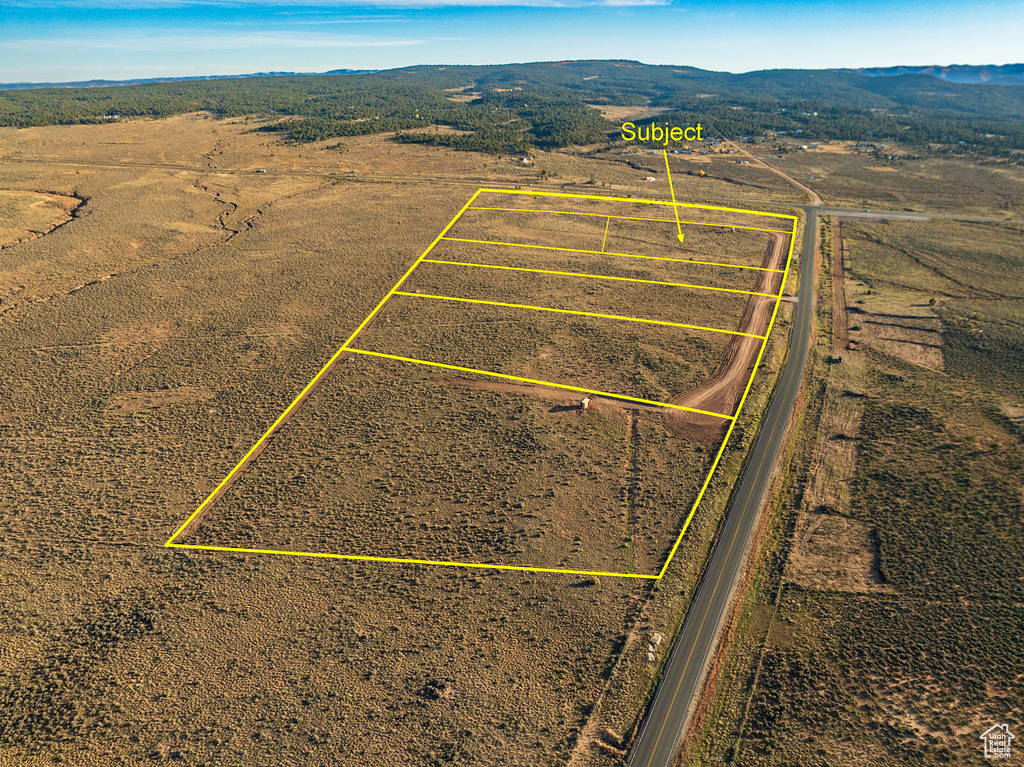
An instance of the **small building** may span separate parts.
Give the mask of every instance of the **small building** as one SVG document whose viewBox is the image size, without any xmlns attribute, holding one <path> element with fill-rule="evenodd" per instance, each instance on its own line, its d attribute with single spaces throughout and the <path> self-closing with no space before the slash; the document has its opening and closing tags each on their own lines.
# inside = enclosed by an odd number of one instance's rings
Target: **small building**
<svg viewBox="0 0 1024 767">
<path fill-rule="evenodd" d="M 589 397 L 583 397 L 579 402 L 579 409 L 584 411 L 589 409 L 590 404 L 591 400 Z"/>
</svg>

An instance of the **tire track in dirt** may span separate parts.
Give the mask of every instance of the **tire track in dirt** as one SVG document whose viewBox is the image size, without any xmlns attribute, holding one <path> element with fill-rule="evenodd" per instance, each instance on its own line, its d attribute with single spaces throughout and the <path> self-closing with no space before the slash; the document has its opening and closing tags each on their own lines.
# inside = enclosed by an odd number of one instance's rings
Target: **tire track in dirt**
<svg viewBox="0 0 1024 767">
<path fill-rule="evenodd" d="M 722 413 L 731 413 L 741 398 L 763 343 L 763 339 L 746 336 L 735 336 L 719 366 L 709 381 L 695 389 L 676 395 L 668 401 L 672 404 L 699 410 Z M 686 413 L 671 412 L 665 414 L 665 425 L 670 435 L 692 438 L 707 438 L 722 431 L 726 425 L 724 419 L 692 412 Z M 774 298 L 751 295 L 738 328 L 740 332 L 758 335 L 765 333 L 776 302 Z M 771 233 L 762 269 L 780 269 L 783 262 L 789 235 Z M 775 281 L 783 278 L 779 272 L 763 272 L 753 290 L 759 293 L 774 293 L 779 288 Z"/>
<path fill-rule="evenodd" d="M 833 280 L 834 290 L 835 324 L 837 331 L 837 336 L 834 353 L 840 356 L 849 344 L 848 313 L 846 304 L 844 283 L 845 275 L 845 264 L 844 247 L 840 220 L 836 217 L 832 217 Z"/>
</svg>

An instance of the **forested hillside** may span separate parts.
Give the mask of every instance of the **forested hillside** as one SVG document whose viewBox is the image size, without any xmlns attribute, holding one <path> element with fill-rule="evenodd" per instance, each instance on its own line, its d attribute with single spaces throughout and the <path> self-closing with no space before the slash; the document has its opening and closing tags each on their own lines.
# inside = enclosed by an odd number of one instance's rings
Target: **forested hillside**
<svg viewBox="0 0 1024 767">
<path fill-rule="evenodd" d="M 94 122 L 138 116 L 160 117 L 203 110 L 222 117 L 249 115 L 288 118 L 265 128 L 296 142 L 394 131 L 399 141 L 449 145 L 460 150 L 523 151 L 532 146 L 549 147 L 601 143 L 615 137 L 617 125 L 604 120 L 592 105 L 650 106 L 665 110 L 656 120 L 684 124 L 702 122 L 707 136 L 722 138 L 763 135 L 766 130 L 795 132 L 807 139 L 871 140 L 896 138 L 916 144 L 943 144 L 948 150 L 1020 158 L 1024 145 L 1024 87 L 948 83 L 930 75 L 868 78 L 857 74 L 827 71 L 778 70 L 732 75 L 687 67 L 649 66 L 633 62 L 588 61 L 475 67 L 420 66 L 367 74 L 224 79 L 94 88 L 54 88 L 0 92 L 0 125 L 17 127 Z M 448 126 L 458 132 L 414 131 L 434 125 Z"/>
</svg>

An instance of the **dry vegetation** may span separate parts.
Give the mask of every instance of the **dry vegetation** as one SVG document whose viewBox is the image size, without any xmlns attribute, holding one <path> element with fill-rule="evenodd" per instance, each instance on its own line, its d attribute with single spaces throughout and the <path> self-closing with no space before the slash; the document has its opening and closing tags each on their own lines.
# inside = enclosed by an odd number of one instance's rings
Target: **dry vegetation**
<svg viewBox="0 0 1024 767">
<path fill-rule="evenodd" d="M 675 394 L 700 384 L 711 376 L 729 344 L 730 335 L 631 322 L 459 303 L 401 296 L 395 299 L 358 339 L 359 349 L 522 377 L 659 402 L 667 401 Z"/>
<path fill-rule="evenodd" d="M 0 626 L 0 764 L 347 764 L 360 765 L 523 764 L 607 763 L 609 753 L 589 744 L 597 718 L 622 732 L 635 722 L 657 667 L 643 659 L 645 633 L 676 626 L 748 440 L 746 418 L 671 570 L 656 590 L 633 581 L 423 567 L 166 550 L 161 544 L 309 379 L 463 203 L 466 188 L 429 183 L 346 183 L 338 174 L 363 171 L 490 180 L 530 173 L 509 161 L 369 138 L 346 141 L 347 151 L 273 144 L 243 123 L 186 116 L 160 121 L 5 131 L 4 187 L 15 192 L 52 192 L 85 199 L 72 222 L 4 251 L 0 344 L 8 354 L 0 378 L 0 460 L 6 469 L 0 530 L 0 576 L 6 591 Z M 341 547 L 476 556 L 656 569 L 708 456 L 701 444 L 680 450 L 655 413 L 602 403 L 582 417 L 561 399 L 461 385 L 427 371 L 358 358 L 340 367 L 197 535 L 328 550 Z M 410 468 L 445 447 L 481 483 L 507 479 L 506 494 L 468 493 L 478 486 L 453 482 L 441 460 L 426 477 L 438 491 L 438 514 L 412 524 Z M 752 414 L 763 404 L 780 359 L 777 342 L 752 395 Z M 414 427 L 430 423 L 443 438 L 433 445 L 416 438 Z M 336 511 L 342 508 L 365 524 L 341 526 Z M 551 166 L 588 161 L 552 155 Z M 637 170 L 615 170 L 636 187 Z M 701 192 L 729 190 L 704 180 Z"/>
<path fill-rule="evenodd" d="M 703 449 L 668 438 L 658 411 L 631 410 L 603 401 L 587 412 L 525 391 L 505 392 L 450 385 L 438 371 L 421 366 L 357 356 L 339 368 L 187 540 L 194 543 L 393 557 L 621 572 L 655 572 L 659 568 L 706 473 L 710 457 Z"/>
<path fill-rule="evenodd" d="M 565 397 L 527 386 L 484 387 L 471 379 L 454 389 L 444 370 L 358 356 L 333 370 L 326 391 L 318 390 L 295 425 L 274 439 L 274 449 L 203 518 L 201 531 L 185 537 L 207 544 L 620 572 L 655 572 L 664 558 L 709 469 L 711 457 L 700 438 L 691 444 L 663 422 L 664 414 L 605 398 L 586 414 L 563 404 Z M 735 293 L 429 262 L 419 266 L 355 340 L 355 349 L 663 402 L 705 384 L 727 356 L 732 336 L 655 324 L 543 312 L 535 309 L 465 303 L 477 300 L 636 317 L 664 322 L 711 322 L 736 328 L 748 297 Z M 566 249 L 597 222 L 589 216 L 474 210 L 472 239 L 501 242 L 529 237 Z M 506 248 L 467 242 L 448 242 L 470 252 Z M 535 204 L 564 211 L 568 200 L 543 198 Z M 548 250 L 527 250 L 541 268 Z M 461 219 L 447 235 L 457 239 L 464 234 Z M 650 236 L 635 228 L 634 239 L 643 242 Z M 712 424 L 712 438 L 720 433 L 721 420 Z M 676 263 L 655 261 L 663 269 Z"/>
</svg>

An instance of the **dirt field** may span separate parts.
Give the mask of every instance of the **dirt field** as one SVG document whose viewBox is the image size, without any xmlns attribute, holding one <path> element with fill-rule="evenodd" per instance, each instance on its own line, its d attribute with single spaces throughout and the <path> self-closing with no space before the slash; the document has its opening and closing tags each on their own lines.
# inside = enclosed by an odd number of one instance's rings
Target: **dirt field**
<svg viewBox="0 0 1024 767">
<path fill-rule="evenodd" d="M 3 251 L 0 345 L 10 353 L 0 376 L 0 455 L 6 479 L 0 516 L 0 568 L 8 597 L 0 618 L 0 764 L 135 764 L 153 763 L 418 765 L 602 763 L 605 753 L 584 737 L 599 710 L 619 729 L 628 728 L 655 670 L 642 651 L 651 630 L 669 631 L 685 604 L 742 454 L 737 443 L 659 590 L 631 581 L 523 573 L 473 573 L 437 568 L 167 550 L 161 545 L 284 408 L 464 202 L 466 188 L 431 183 L 429 175 L 498 180 L 520 172 L 508 161 L 371 139 L 349 141 L 347 151 L 276 145 L 244 123 L 187 116 L 171 120 L 3 132 L 5 189 L 84 198 L 70 223 Z M 273 545 L 354 547 L 473 555 L 655 568 L 678 522 L 693 474 L 709 457 L 700 444 L 680 451 L 656 411 L 599 401 L 582 418 L 562 397 L 453 384 L 453 376 L 418 373 L 357 359 L 340 368 L 239 483 L 195 535 L 238 534 Z M 446 498 L 413 523 L 410 478 L 423 452 L 463 444 L 468 433 L 473 443 L 455 456 L 482 482 L 508 481 L 505 497 L 473 495 L 443 470 L 419 475 Z M 347 170 L 423 174 L 423 181 L 366 183 L 343 180 Z M 448 443 L 425 444 L 412 430 L 429 421 L 447 430 Z M 779 360 L 776 348 L 754 395 L 764 398 Z M 549 163 L 587 169 L 582 158 L 554 156 Z M 704 179 L 693 193 L 732 189 Z M 317 503 L 291 503 L 296 487 Z M 617 168 L 625 188 L 639 173 Z M 38 222 L 17 218 L 14 228 L 39 229 Z M 361 522 L 341 525 L 338 508 Z M 359 460 L 341 468 L 342 452 Z"/>
</svg>

